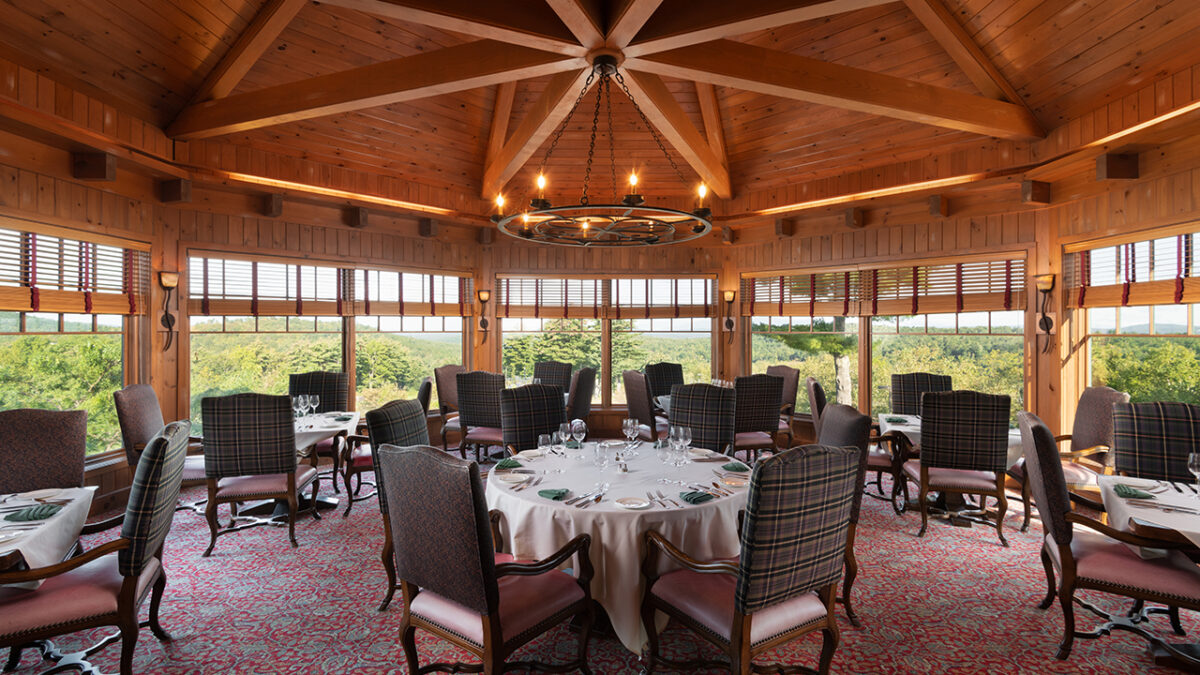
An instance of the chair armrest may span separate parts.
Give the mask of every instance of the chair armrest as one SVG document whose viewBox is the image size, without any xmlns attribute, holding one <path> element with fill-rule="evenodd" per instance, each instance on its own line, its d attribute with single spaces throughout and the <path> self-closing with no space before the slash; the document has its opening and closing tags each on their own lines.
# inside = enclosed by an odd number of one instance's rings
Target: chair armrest
<svg viewBox="0 0 1200 675">
<path fill-rule="evenodd" d="M 496 553 L 503 553 L 503 543 L 500 528 L 500 523 L 503 516 L 502 512 L 493 508 L 488 513 L 490 526 L 493 539 L 493 546 Z"/>
<path fill-rule="evenodd" d="M 42 580 L 51 577 L 70 571 L 110 553 L 128 548 L 132 543 L 126 539 L 120 538 L 104 544 L 83 554 L 53 565 L 22 571 L 0 572 L 0 584 L 8 584 Z"/>
<path fill-rule="evenodd" d="M 589 534 L 582 534 L 577 536 L 552 555 L 541 560 L 529 563 L 505 563 L 495 566 L 497 579 L 504 576 L 536 576 L 554 570 L 569 559 L 573 555 L 578 554 L 580 562 L 578 580 L 586 588 L 594 573 L 589 554 L 591 539 Z"/>
<path fill-rule="evenodd" d="M 643 573 L 652 580 L 657 578 L 657 572 L 653 569 L 659 552 L 665 553 L 667 557 L 687 569 L 701 573 L 738 575 L 740 565 L 726 561 L 711 561 L 707 562 L 694 559 L 681 551 L 656 531 L 651 530 L 645 533 L 645 540 L 647 551 L 643 566 Z M 739 524 L 742 518 L 739 513 Z"/>
<path fill-rule="evenodd" d="M 1068 496 L 1070 501 L 1088 508 L 1102 513 L 1106 513 L 1106 509 L 1102 502 L 1088 497 L 1073 491 L 1068 490 Z"/>
<path fill-rule="evenodd" d="M 1167 549 L 1178 549 L 1193 548 L 1194 544 L 1186 543 L 1178 543 L 1155 539 L 1146 538 L 1129 532 L 1118 530 L 1077 512 L 1068 512 L 1065 517 L 1068 522 L 1090 528 L 1111 538 L 1131 545 L 1154 548 Z"/>
<path fill-rule="evenodd" d="M 86 523 L 81 530 L 81 535 L 89 535 L 108 530 L 123 524 L 125 515 L 123 511 L 122 513 L 107 519 L 90 523 Z"/>
<path fill-rule="evenodd" d="M 1104 452 L 1109 452 L 1111 448 L 1105 445 L 1098 445 L 1075 451 L 1059 451 L 1060 458 L 1074 459 L 1081 458 Z"/>
</svg>

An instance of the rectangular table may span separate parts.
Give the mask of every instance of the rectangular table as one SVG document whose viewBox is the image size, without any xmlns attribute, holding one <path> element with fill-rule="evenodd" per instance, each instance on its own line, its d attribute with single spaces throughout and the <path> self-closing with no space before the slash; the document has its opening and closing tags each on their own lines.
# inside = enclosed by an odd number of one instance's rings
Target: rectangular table
<svg viewBox="0 0 1200 675">
<path fill-rule="evenodd" d="M 31 529 L 26 529 L 13 522 L 2 519 L 8 512 L 0 515 L 0 556 L 15 550 L 19 552 L 30 569 L 49 566 L 61 562 L 74 547 L 88 515 L 96 487 L 90 487 L 62 489 L 53 495 L 48 495 L 42 499 L 71 500 L 57 513 L 46 520 L 27 523 L 38 527 Z M 18 495 L 0 495 L 0 508 L 17 503 Z M 24 588 L 36 588 L 41 581 L 13 585 Z M 33 506 L 37 500 L 29 500 Z"/>
<path fill-rule="evenodd" d="M 885 434 L 891 431 L 903 433 L 914 446 L 921 445 L 921 417 L 914 415 L 900 415 L 892 413 L 886 413 L 878 416 L 881 433 Z M 1019 429 L 1008 429 L 1008 451 L 1007 466 L 1011 467 L 1019 460 L 1023 453 L 1022 441 Z M 891 419 L 904 418 L 905 422 L 888 422 L 889 417 Z"/>
</svg>

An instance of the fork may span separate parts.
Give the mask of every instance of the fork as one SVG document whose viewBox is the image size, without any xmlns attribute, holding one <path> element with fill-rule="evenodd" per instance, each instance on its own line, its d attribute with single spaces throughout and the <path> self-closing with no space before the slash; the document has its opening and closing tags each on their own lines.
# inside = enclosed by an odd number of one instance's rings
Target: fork
<svg viewBox="0 0 1200 675">
<path fill-rule="evenodd" d="M 535 480 L 525 483 L 515 488 L 514 487 L 514 491 L 523 491 L 531 487 L 538 486 L 536 485 L 540 484 L 543 478 L 542 476 L 538 476 Z"/>
<path fill-rule="evenodd" d="M 685 508 L 673 499 L 666 497 L 660 489 L 657 493 L 660 499 L 669 502 L 677 508 Z"/>
<path fill-rule="evenodd" d="M 652 504 L 656 504 L 664 509 L 668 506 L 656 497 L 649 491 L 645 492 L 647 497 Z"/>
<path fill-rule="evenodd" d="M 599 492 L 593 498 L 584 500 L 582 503 L 576 504 L 576 508 L 586 509 L 595 503 L 599 503 L 607 493 L 610 483 L 604 483 Z"/>
</svg>

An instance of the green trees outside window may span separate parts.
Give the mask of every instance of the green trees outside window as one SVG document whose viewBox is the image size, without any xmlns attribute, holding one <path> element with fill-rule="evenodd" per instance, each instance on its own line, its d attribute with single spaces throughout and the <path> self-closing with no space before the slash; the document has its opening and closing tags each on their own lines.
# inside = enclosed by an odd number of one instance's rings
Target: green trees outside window
<svg viewBox="0 0 1200 675">
<path fill-rule="evenodd" d="M 1094 385 L 1105 385 L 1129 393 L 1133 402 L 1169 401 L 1200 404 L 1200 305 L 1161 305 L 1115 308 L 1096 308 L 1088 310 L 1089 328 L 1090 382 Z"/>
<path fill-rule="evenodd" d="M 803 378 L 814 377 L 821 383 L 831 401 L 848 405 L 856 405 L 858 384 L 858 321 L 856 317 L 754 317 L 751 322 L 751 373 L 763 373 L 770 365 L 786 365 L 799 369 L 802 378 L 796 401 L 796 411 L 802 413 L 811 412 L 809 402 L 803 387 Z"/>
</svg>

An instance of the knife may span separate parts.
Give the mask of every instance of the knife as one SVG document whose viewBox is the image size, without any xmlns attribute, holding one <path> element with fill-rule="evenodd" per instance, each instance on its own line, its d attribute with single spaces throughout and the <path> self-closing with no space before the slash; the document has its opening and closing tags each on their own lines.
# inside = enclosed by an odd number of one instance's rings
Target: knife
<svg viewBox="0 0 1200 675">
<path fill-rule="evenodd" d="M 579 495 L 562 503 L 569 505 L 573 505 L 577 502 L 581 501 L 594 496 L 600 490 L 598 489 Z"/>
<path fill-rule="evenodd" d="M 1180 484 L 1189 489 L 1193 494 L 1197 494 L 1197 490 L 1196 487 L 1191 484 L 1186 483 L 1181 481 Z"/>
</svg>

